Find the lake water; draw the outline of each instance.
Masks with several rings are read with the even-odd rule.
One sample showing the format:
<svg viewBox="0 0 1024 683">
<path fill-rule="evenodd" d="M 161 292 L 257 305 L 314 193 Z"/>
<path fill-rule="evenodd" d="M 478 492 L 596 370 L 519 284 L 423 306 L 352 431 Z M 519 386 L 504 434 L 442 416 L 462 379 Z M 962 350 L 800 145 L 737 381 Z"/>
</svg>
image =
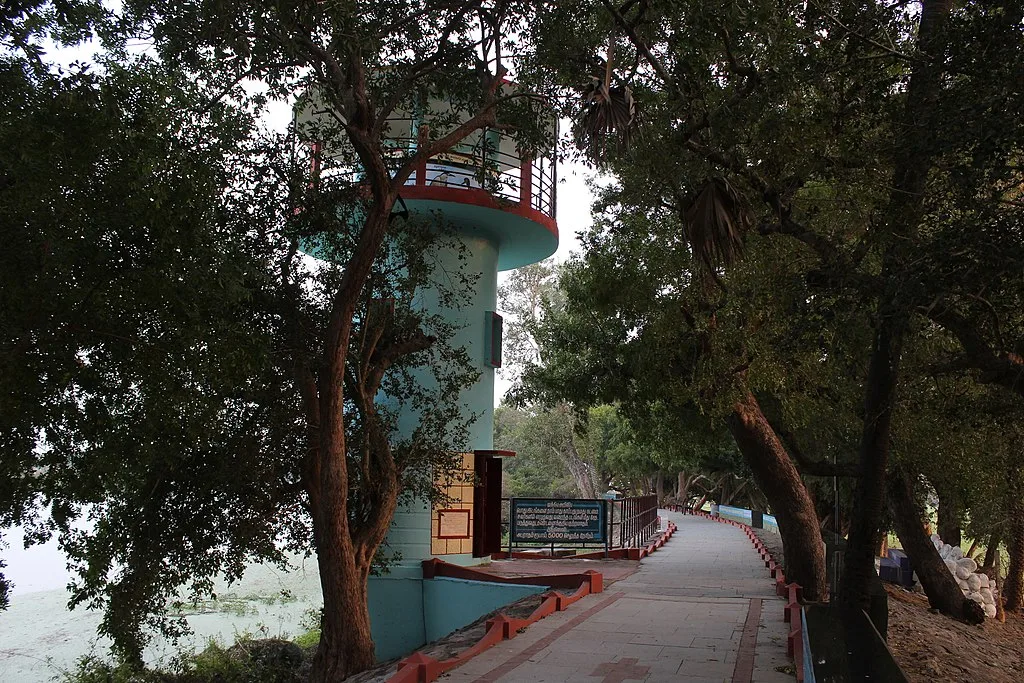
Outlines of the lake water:
<svg viewBox="0 0 1024 683">
<path fill-rule="evenodd" d="M 63 588 L 28 592 L 22 580 L 12 597 L 10 609 L 0 613 L 0 681 L 15 683 L 34 683 L 52 680 L 73 669 L 80 657 L 90 654 L 107 655 L 108 642 L 97 638 L 96 629 L 101 620 L 101 614 L 80 608 L 73 611 L 67 610 L 68 594 Z M 307 612 L 323 606 L 315 558 L 293 558 L 294 571 L 282 572 L 273 567 L 251 566 L 241 581 L 231 586 L 222 583 L 216 590 L 218 600 L 203 603 L 185 617 L 195 634 L 178 646 L 201 650 L 211 637 L 229 643 L 239 634 L 249 632 L 265 637 L 291 637 L 301 632 Z M 176 653 L 175 648 L 165 641 L 157 641 L 147 650 L 146 657 L 150 663 L 165 661 Z"/>
</svg>

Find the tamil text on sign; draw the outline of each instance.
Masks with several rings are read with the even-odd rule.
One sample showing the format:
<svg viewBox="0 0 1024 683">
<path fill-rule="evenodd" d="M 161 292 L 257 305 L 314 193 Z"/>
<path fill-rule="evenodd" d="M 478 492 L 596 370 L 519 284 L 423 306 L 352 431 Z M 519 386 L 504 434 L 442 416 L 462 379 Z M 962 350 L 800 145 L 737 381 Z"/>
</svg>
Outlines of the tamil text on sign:
<svg viewBox="0 0 1024 683">
<path fill-rule="evenodd" d="M 606 533 L 604 500 L 512 499 L 512 518 L 511 539 L 513 543 L 604 543 Z"/>
</svg>

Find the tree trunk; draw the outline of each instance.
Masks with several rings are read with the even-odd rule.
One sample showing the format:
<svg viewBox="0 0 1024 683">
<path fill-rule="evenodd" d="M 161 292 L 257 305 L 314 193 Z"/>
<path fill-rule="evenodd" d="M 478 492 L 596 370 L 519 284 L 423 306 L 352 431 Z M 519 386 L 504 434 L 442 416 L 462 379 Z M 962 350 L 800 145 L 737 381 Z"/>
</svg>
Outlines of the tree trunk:
<svg viewBox="0 0 1024 683">
<path fill-rule="evenodd" d="M 986 549 L 986 551 L 982 565 L 985 568 L 994 567 L 998 556 L 998 548 L 1001 541 L 1001 535 L 998 530 L 991 533 Z"/>
<path fill-rule="evenodd" d="M 579 497 L 587 499 L 594 499 L 604 492 L 598 490 L 600 483 L 595 469 L 580 456 L 574 440 L 575 422 L 575 417 L 571 408 L 567 403 L 561 403 L 554 409 L 565 415 L 568 427 L 565 439 L 560 449 L 553 449 L 573 478 Z"/>
<path fill-rule="evenodd" d="M 962 501 L 955 491 L 947 489 L 937 489 L 939 501 L 937 519 L 937 533 L 944 543 L 954 546 L 960 546 L 962 542 L 962 535 L 961 526 L 963 515 Z"/>
<path fill-rule="evenodd" d="M 727 505 L 732 505 L 736 502 L 739 495 L 747 485 L 748 481 L 741 481 L 730 491 L 724 495 L 722 504 Z"/>
<path fill-rule="evenodd" d="M 1006 619 L 1005 610 L 1002 597 L 1003 593 L 1003 586 L 1000 568 L 999 553 L 998 548 L 995 553 L 995 559 L 990 578 L 994 580 L 997 612 L 996 618 L 1001 623 L 1005 623 Z"/>
<path fill-rule="evenodd" d="M 656 475 L 656 493 L 659 508 L 663 506 L 665 495 L 665 480 L 664 473 L 659 470 Z"/>
<path fill-rule="evenodd" d="M 367 596 L 368 564 L 363 567 L 357 565 L 352 554 L 341 550 L 341 545 L 328 544 L 327 548 L 318 549 L 318 558 L 324 602 L 320 641 L 314 659 L 310 682 L 325 683 L 343 680 L 351 674 L 365 670 L 373 666 L 375 662 L 375 649 L 371 634 Z"/>
<path fill-rule="evenodd" d="M 559 454 L 574 480 L 580 498 L 592 499 L 598 497 L 595 487 L 593 472 L 590 466 L 580 457 L 570 434 L 566 443 Z"/>
<path fill-rule="evenodd" d="M 684 471 L 680 471 L 677 476 L 677 488 L 676 499 L 679 506 L 685 507 L 688 501 L 690 480 Z"/>
<path fill-rule="evenodd" d="M 869 367 L 866 389 L 864 425 L 860 453 L 860 475 L 857 481 L 839 598 L 848 604 L 867 611 L 870 605 L 870 586 L 875 573 L 874 564 L 883 509 L 886 470 L 889 457 L 891 424 L 903 338 L 908 318 L 905 312 L 894 310 L 895 306 L 885 303 L 880 306 L 879 322 Z"/>
<path fill-rule="evenodd" d="M 396 194 L 389 190 L 379 197 L 367 215 L 355 250 L 332 302 L 330 318 L 323 335 L 323 357 L 315 388 L 303 389 L 310 446 L 303 473 L 304 483 L 309 499 L 324 605 L 321 621 L 321 639 L 313 663 L 309 681 L 317 683 L 340 680 L 371 667 L 375 662 L 375 649 L 371 634 L 367 597 L 367 581 L 371 562 L 391 518 L 397 497 L 396 489 L 378 506 L 380 517 L 376 520 L 384 531 L 374 536 L 376 542 L 365 539 L 366 545 L 355 545 L 349 518 L 349 476 L 346 451 L 344 378 L 354 317 L 361 291 L 371 271 L 374 259 L 386 234 L 388 219 Z M 300 389 L 308 385 L 308 378 L 299 372 Z M 397 478 L 384 483 L 393 490 Z"/>
<path fill-rule="evenodd" d="M 698 473 L 687 475 L 686 472 L 680 471 L 678 475 L 677 501 L 680 506 L 687 506 L 690 496 L 691 489 L 696 482 L 704 477 Z"/>
<path fill-rule="evenodd" d="M 375 649 L 370 630 L 369 612 L 366 598 L 369 566 L 353 543 L 348 516 L 348 475 L 345 457 L 345 436 L 341 405 L 343 395 L 341 378 L 334 384 L 326 372 L 320 383 L 320 407 L 321 423 L 314 478 L 307 485 L 310 490 L 310 503 L 324 605 L 321 620 L 321 639 L 314 658 L 310 679 L 313 683 L 326 683 L 340 680 L 371 667 L 375 662 Z"/>
<path fill-rule="evenodd" d="M 1006 611 L 1020 611 L 1024 605 L 1024 502 L 1019 495 L 1013 495 L 1009 513 L 1009 522 L 1010 537 L 1008 545 L 1009 566 L 1002 593 Z"/>
<path fill-rule="evenodd" d="M 740 451 L 751 470 L 757 484 L 767 499 L 776 517 L 784 545 L 786 578 L 802 585 L 804 596 L 811 601 L 824 600 L 826 592 L 826 578 L 824 550 L 814 505 L 797 470 L 781 442 L 768 423 L 755 397 L 748 390 L 743 397 L 733 405 L 733 411 L 728 420 L 728 425 Z"/>
<path fill-rule="evenodd" d="M 908 247 L 924 215 L 924 196 L 934 153 L 934 120 L 938 114 L 941 95 L 943 40 L 942 27 L 951 8 L 952 0 L 923 0 L 917 37 L 919 59 L 915 60 L 909 81 L 899 146 L 895 155 L 892 185 L 885 217 L 888 245 L 883 255 L 881 275 L 882 287 L 875 314 L 875 332 L 865 387 L 864 422 L 860 448 L 861 473 L 856 486 L 840 596 L 845 603 L 866 611 L 870 604 L 870 587 L 874 572 L 875 543 L 881 524 L 886 472 L 890 449 L 890 433 L 903 343 L 916 286 L 907 272 Z"/>
<path fill-rule="evenodd" d="M 910 483 L 902 472 L 895 471 L 890 474 L 887 499 L 896 527 L 898 536 L 914 567 L 932 607 L 949 616 L 973 624 L 981 623 L 984 619 L 983 607 L 965 597 L 927 534 L 923 525 L 924 514 L 915 501 Z"/>
</svg>

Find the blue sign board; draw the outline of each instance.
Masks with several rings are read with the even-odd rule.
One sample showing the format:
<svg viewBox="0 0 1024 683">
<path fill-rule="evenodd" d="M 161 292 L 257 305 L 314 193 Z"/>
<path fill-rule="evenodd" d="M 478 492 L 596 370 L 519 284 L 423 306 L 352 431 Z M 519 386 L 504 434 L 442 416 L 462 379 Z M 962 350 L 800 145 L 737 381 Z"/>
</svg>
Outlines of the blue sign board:
<svg viewBox="0 0 1024 683">
<path fill-rule="evenodd" d="M 591 499 L 571 500 L 525 498 L 513 498 L 511 502 L 511 543 L 556 543 L 567 544 L 604 543 L 606 539 L 605 501 Z"/>
</svg>

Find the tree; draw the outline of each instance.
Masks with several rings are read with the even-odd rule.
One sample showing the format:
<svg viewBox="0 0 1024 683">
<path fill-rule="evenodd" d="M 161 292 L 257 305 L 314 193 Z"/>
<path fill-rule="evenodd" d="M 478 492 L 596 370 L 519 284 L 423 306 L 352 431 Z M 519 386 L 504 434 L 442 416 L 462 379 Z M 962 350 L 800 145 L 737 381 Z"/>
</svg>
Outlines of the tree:
<svg viewBox="0 0 1024 683">
<path fill-rule="evenodd" d="M 651 219 L 633 209 L 625 188 L 613 187 L 605 198 L 608 214 L 599 215 L 592 232 L 584 236 L 585 255 L 564 267 L 561 283 L 566 303 L 562 311 L 547 310 L 538 346 L 548 350 L 544 365 L 531 367 L 525 375 L 526 394 L 542 398 L 567 400 L 581 406 L 620 402 L 626 418 L 648 427 L 660 419 L 672 438 L 690 443 L 715 442 L 715 421 L 720 432 L 725 426 L 725 417 L 733 412 L 730 364 L 748 356 L 745 352 L 711 354 L 711 346 L 745 345 L 748 338 L 731 326 L 753 316 L 747 305 L 758 306 L 763 302 L 736 294 L 712 312 L 699 313 L 705 295 L 702 288 L 687 281 L 691 263 L 688 248 L 668 237 L 678 228 L 671 220 Z M 809 592 L 816 583 L 823 589 L 824 569 L 820 543 L 805 549 L 795 534 L 789 542 L 792 574 L 799 577 L 801 564 L 806 564 Z M 790 488 L 772 490 L 761 478 L 762 487 L 787 534 L 794 521 L 784 510 L 801 502 Z M 805 538 L 815 538 L 818 528 L 813 506 L 803 491 L 808 529 Z M 736 439 L 741 452 L 759 448 L 767 433 L 752 440 Z M 746 458 L 755 476 L 775 477 L 778 469 L 773 466 L 761 472 Z M 734 425 L 733 435 L 746 433 L 747 425 Z M 790 470 L 802 491 L 799 475 L 790 463 Z M 773 346 L 766 339 L 764 349 Z"/>
<path fill-rule="evenodd" d="M 365 587 L 400 494 L 431 491 L 430 465 L 443 470 L 460 436 L 450 407 L 469 378 L 458 350 L 445 348 L 446 327 L 415 308 L 412 293 L 431 279 L 429 248 L 438 231 L 398 217 L 393 210 L 412 168 L 484 127 L 515 128 L 526 146 L 544 142 L 526 122 L 538 118 L 528 97 L 500 92 L 513 24 L 523 18 L 515 3 L 464 2 L 257 6 L 198 1 L 189 3 L 132 2 L 98 29 L 110 45 L 102 77 L 53 81 L 42 66 L 26 79 L 24 29 L 75 36 L 64 8 L 44 14 L 34 5 L 5 14 L 5 29 L 24 54 L 4 75 L 32 97 L 6 99 L 7 138 L 40 143 L 12 146 L 5 159 L 5 222 L 21 260 L 5 267 L 4 369 L 4 420 L 4 522 L 30 521 L 39 502 L 52 508 L 34 538 L 56 531 L 80 573 L 74 600 L 108 608 L 103 627 L 124 657 L 137 663 L 145 636 L 138 626 L 159 615 L 178 585 L 189 582 L 194 593 L 208 591 L 214 573 L 237 577 L 247 559 L 282 561 L 284 546 L 316 549 L 325 603 L 313 680 L 338 680 L 373 663 Z M 255 119 L 269 98 L 286 98 L 302 91 L 330 112 L 310 133 L 324 156 L 257 130 Z M 390 117 L 412 110 L 437 91 L 451 99 L 455 112 L 432 112 L 422 124 L 418 143 L 400 152 L 386 142 Z M 413 435 L 397 439 L 393 410 L 377 401 L 379 391 L 419 407 L 422 418 Z M 78 156 L 47 153 L 84 123 L 74 116 L 91 116 Z M 152 52 L 134 58 L 124 45 L 129 36 L 148 40 Z M 332 261 L 312 269 L 299 251 L 312 245 Z M 76 532 L 70 522 L 83 513 L 95 522 L 92 532 Z M 438 380 L 429 391 L 414 377 L 420 364 Z M 64 111 L 46 100 L 55 90 L 59 98 L 85 105 Z M 254 96 L 242 87 L 243 81 L 263 86 Z M 63 296 L 44 297 L 44 283 Z M 321 174 L 307 172 L 315 156 Z"/>
<path fill-rule="evenodd" d="M 547 350 L 540 345 L 537 334 L 546 310 L 560 307 L 562 295 L 557 286 L 557 266 L 548 260 L 526 266 L 512 273 L 498 292 L 500 308 L 509 316 L 507 327 L 507 361 L 502 371 L 507 376 L 518 380 L 524 369 L 532 364 L 543 363 Z M 577 495 L 582 498 L 596 498 L 607 481 L 603 481 L 595 464 L 586 460 L 580 453 L 578 436 L 586 430 L 576 410 L 562 400 L 549 404 L 538 403 L 529 407 L 543 422 L 543 433 L 550 446 L 562 461 L 562 465 L 571 475 L 575 483 Z M 507 397 L 515 406 L 526 407 L 530 402 L 529 398 L 522 396 L 516 383 Z"/>
<path fill-rule="evenodd" d="M 139 628 L 177 586 L 192 580 L 196 592 L 209 588 L 203 565 L 221 568 L 235 577 L 249 557 L 281 562 L 273 520 L 296 503 L 287 490 L 296 469 L 276 455 L 295 451 L 293 411 L 275 368 L 266 362 L 273 346 L 273 331 L 254 292 L 264 287 L 269 257 L 252 233 L 238 229 L 240 217 L 253 207 L 221 190 L 245 185 L 244 169 L 235 163 L 248 145 L 253 121 L 245 111 L 219 106 L 194 117 L 180 116 L 178 108 L 199 107 L 202 94 L 144 60 L 129 67 L 112 61 L 59 74 L 29 57 L 4 56 L 2 237 L 12 250 L 2 267 L 2 422 L 3 482 L 0 494 L 2 525 L 24 524 L 33 543 L 56 533 L 78 574 L 72 602 L 108 606 L 102 628 L 126 650 L 140 648 Z M 78 530 L 72 523 L 83 516 L 92 531 Z M 293 531 L 301 536 L 305 524 L 292 518 Z M 274 492 L 264 497 L 247 497 L 250 491 Z M 199 561 L 190 551 L 210 553 Z"/>
<path fill-rule="evenodd" d="M 549 259 L 513 271 L 498 290 L 499 307 L 509 318 L 503 343 L 506 362 L 501 371 L 507 378 L 515 380 L 526 366 L 532 363 L 543 362 L 543 350 L 537 344 L 537 329 L 542 322 L 545 308 L 560 307 L 561 294 L 557 285 L 558 266 Z"/>
<path fill-rule="evenodd" d="M 505 495 L 519 497 L 588 497 L 586 492 L 593 493 L 593 481 L 590 470 L 573 470 L 566 466 L 566 449 L 570 446 L 577 450 L 579 438 L 566 421 L 566 415 L 553 410 L 543 410 L 535 407 L 517 408 L 502 405 L 495 410 L 495 447 L 516 451 L 516 457 L 505 464 L 503 484 Z"/>
<path fill-rule="evenodd" d="M 862 347 L 850 342 L 848 363 L 864 377 L 858 467 L 843 592 L 850 602 L 865 607 L 880 522 L 902 350 L 922 316 L 956 331 L 966 350 L 959 367 L 973 367 L 988 380 L 1011 385 L 1019 370 L 1006 343 L 992 343 L 998 336 L 972 335 L 971 328 L 994 329 L 981 314 L 988 297 L 965 278 L 983 273 L 988 286 L 1011 300 L 1007 284 L 1021 241 L 1010 236 L 1021 212 L 1013 204 L 1020 171 L 1008 160 L 1020 151 L 1019 128 L 1009 122 L 1021 100 L 1006 84 L 1020 80 L 1020 9 L 1010 3 L 925 3 L 919 13 L 901 5 L 838 3 L 803 7 L 761 3 L 744 6 L 654 2 L 617 4 L 603 1 L 554 6 L 537 25 L 542 54 L 561 68 L 548 71 L 558 87 L 578 87 L 605 52 L 609 93 L 613 83 L 628 90 L 638 115 L 618 118 L 619 103 L 609 96 L 607 117 L 592 116 L 593 97 L 580 97 L 579 120 L 602 123 L 591 130 L 600 162 L 620 173 L 628 167 L 638 177 L 635 204 L 647 213 L 677 213 L 680 232 L 712 281 L 732 275 L 742 251 L 753 254 L 754 234 L 799 245 L 783 252 L 802 270 L 808 290 L 803 302 L 813 308 L 812 297 L 852 303 L 863 315 L 853 330 L 870 332 Z M 567 55 L 558 60 L 557 25 L 568 15 L 588 17 Z M 986 69 L 977 58 L 980 44 L 999 52 L 998 68 Z M 751 434 L 768 434 L 753 417 L 734 423 Z M 983 263 L 981 252 L 1001 243 L 995 263 Z M 757 408 L 748 401 L 737 406 L 756 416 Z"/>
</svg>

